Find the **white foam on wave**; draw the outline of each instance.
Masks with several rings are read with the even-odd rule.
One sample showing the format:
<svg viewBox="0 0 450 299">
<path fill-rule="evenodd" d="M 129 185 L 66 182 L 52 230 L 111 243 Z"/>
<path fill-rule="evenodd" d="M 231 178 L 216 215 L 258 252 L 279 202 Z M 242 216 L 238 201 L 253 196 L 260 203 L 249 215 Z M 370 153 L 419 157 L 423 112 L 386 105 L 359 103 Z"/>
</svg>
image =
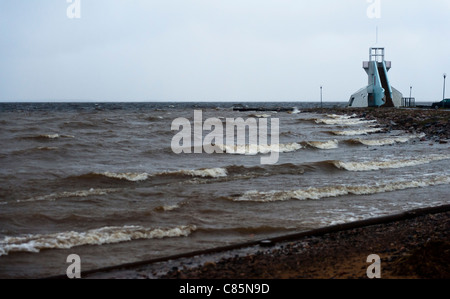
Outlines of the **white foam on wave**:
<svg viewBox="0 0 450 299">
<path fill-rule="evenodd" d="M 182 170 L 171 172 L 166 172 L 166 174 L 180 174 L 192 176 L 197 177 L 205 177 L 214 178 L 227 177 L 228 174 L 226 169 L 222 168 L 211 168 L 209 169 L 188 170 Z"/>
<path fill-rule="evenodd" d="M 40 137 L 42 137 L 50 139 L 55 139 L 60 138 L 60 135 L 58 134 L 43 134 L 45 135 L 40 135 Z"/>
<path fill-rule="evenodd" d="M 44 134 L 37 136 L 40 138 L 54 139 L 63 138 L 75 138 L 74 136 L 70 135 L 61 135 L 56 133 L 54 134 Z"/>
<path fill-rule="evenodd" d="M 101 175 L 112 178 L 130 181 L 133 182 L 145 181 L 153 177 L 160 175 L 175 175 L 179 174 L 182 175 L 186 175 L 196 177 L 208 177 L 212 178 L 225 177 L 227 176 L 227 170 L 223 168 L 211 168 L 209 169 L 185 170 L 167 171 L 151 174 L 145 172 L 141 173 L 117 173 L 107 172 L 99 174 Z"/>
<path fill-rule="evenodd" d="M 339 143 L 338 140 L 331 140 L 327 141 L 310 141 L 306 142 L 309 146 L 314 147 L 320 149 L 336 149 L 339 147 Z"/>
<path fill-rule="evenodd" d="M 175 205 L 168 205 L 162 206 L 158 208 L 157 209 L 157 210 L 168 211 L 172 211 L 180 208 L 181 207 L 177 204 L 173 204 Z"/>
<path fill-rule="evenodd" d="M 374 123 L 377 121 L 373 120 L 368 120 L 357 118 L 332 118 L 330 119 L 317 119 L 314 121 L 318 124 L 337 125 L 343 125 L 347 126 L 358 125 Z"/>
<path fill-rule="evenodd" d="M 140 226 L 104 227 L 83 232 L 77 232 L 73 231 L 50 234 L 40 234 L 15 237 L 6 237 L 0 240 L 0 256 L 15 252 L 30 252 L 37 253 L 44 249 L 68 249 L 79 246 L 90 245 L 99 245 L 119 243 L 142 239 L 157 239 L 179 237 L 186 237 L 196 230 L 196 226 L 180 226 L 172 228 L 147 228 Z"/>
<path fill-rule="evenodd" d="M 366 135 L 370 133 L 375 133 L 380 132 L 384 129 L 380 128 L 369 128 L 365 129 L 354 130 L 336 131 L 331 131 L 332 134 L 342 136 L 347 136 L 362 135 Z"/>
<path fill-rule="evenodd" d="M 102 175 L 106 176 L 106 177 L 118 179 L 131 181 L 133 182 L 144 181 L 148 179 L 150 175 L 147 173 L 119 173 L 105 172 L 100 175 Z"/>
<path fill-rule="evenodd" d="M 292 111 L 288 112 L 290 114 L 298 114 L 302 112 L 296 107 L 294 107 Z"/>
<path fill-rule="evenodd" d="M 54 201 L 60 199 L 76 197 L 86 197 L 96 195 L 105 195 L 113 192 L 117 192 L 119 190 L 117 189 L 95 189 L 93 188 L 89 190 L 83 190 L 67 192 L 52 193 L 52 194 L 35 197 L 23 200 L 18 200 L 15 202 L 20 203 L 25 202 L 48 201 Z"/>
<path fill-rule="evenodd" d="M 450 159 L 450 155 L 431 155 L 429 156 L 412 158 L 410 159 L 395 159 L 380 161 L 349 162 L 337 161 L 333 161 L 333 163 L 336 167 L 340 169 L 344 169 L 348 171 L 360 172 L 361 171 L 372 171 L 384 169 L 388 169 L 408 167 L 426 164 L 437 161 L 447 160 Z"/>
<path fill-rule="evenodd" d="M 272 116 L 268 114 L 250 114 L 249 117 L 262 118 L 269 118 Z"/>
<path fill-rule="evenodd" d="M 233 146 L 225 145 L 215 145 L 224 152 L 230 154 L 250 155 L 267 154 L 274 153 L 272 152 L 285 153 L 294 152 L 303 148 L 300 143 L 290 143 L 286 144 L 261 145 L 250 144 L 252 145 L 231 145 Z"/>
<path fill-rule="evenodd" d="M 347 119 L 354 118 L 358 115 L 355 114 L 351 115 L 352 116 L 344 115 L 329 114 L 325 115 L 329 118 L 338 119 Z"/>
<path fill-rule="evenodd" d="M 416 180 L 402 180 L 385 182 L 381 184 L 367 185 L 341 185 L 318 187 L 312 187 L 303 189 L 288 191 L 271 191 L 267 192 L 251 191 L 247 192 L 240 197 L 232 200 L 238 202 L 258 202 L 262 203 L 269 202 L 285 201 L 294 199 L 297 200 L 316 200 L 326 198 L 348 195 L 370 195 L 380 193 L 416 188 L 439 185 L 450 184 L 450 176 L 435 176 L 435 177 Z"/>
<path fill-rule="evenodd" d="M 421 138 L 425 136 L 425 134 L 419 134 L 421 135 L 416 135 L 397 137 L 390 138 L 376 139 L 371 139 L 373 140 L 367 139 L 362 139 L 360 138 L 348 140 L 351 142 L 358 143 L 369 146 L 375 146 L 392 145 L 398 143 L 405 143 L 413 139 L 416 139 Z"/>
</svg>

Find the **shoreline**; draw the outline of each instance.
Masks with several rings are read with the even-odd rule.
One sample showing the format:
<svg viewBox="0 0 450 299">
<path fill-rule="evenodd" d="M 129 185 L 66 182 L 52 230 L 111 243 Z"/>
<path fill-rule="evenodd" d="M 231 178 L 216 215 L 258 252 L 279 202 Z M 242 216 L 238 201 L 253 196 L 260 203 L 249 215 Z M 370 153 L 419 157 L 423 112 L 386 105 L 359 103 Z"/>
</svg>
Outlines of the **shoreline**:
<svg viewBox="0 0 450 299">
<path fill-rule="evenodd" d="M 366 262 L 368 255 L 377 254 L 381 259 L 381 279 L 450 279 L 450 205 L 439 207 L 422 209 L 410 211 L 400 214 L 324 228 L 295 235 L 276 238 L 266 244 L 255 245 L 233 250 L 225 250 L 214 253 L 169 259 L 165 261 L 142 263 L 138 265 L 126 265 L 111 269 L 97 270 L 82 276 L 87 279 L 367 279 L 366 269 L 370 264 Z"/>
<path fill-rule="evenodd" d="M 396 108 L 312 108 L 305 109 L 301 112 L 308 112 L 328 114 L 354 115 L 358 118 L 362 118 L 368 120 L 377 120 L 380 126 L 385 127 L 387 131 L 396 130 L 402 130 L 411 133 L 423 133 L 427 136 L 421 141 L 430 140 L 445 143 L 450 137 L 450 110 L 440 109 L 436 110 L 430 109 Z"/>
</svg>

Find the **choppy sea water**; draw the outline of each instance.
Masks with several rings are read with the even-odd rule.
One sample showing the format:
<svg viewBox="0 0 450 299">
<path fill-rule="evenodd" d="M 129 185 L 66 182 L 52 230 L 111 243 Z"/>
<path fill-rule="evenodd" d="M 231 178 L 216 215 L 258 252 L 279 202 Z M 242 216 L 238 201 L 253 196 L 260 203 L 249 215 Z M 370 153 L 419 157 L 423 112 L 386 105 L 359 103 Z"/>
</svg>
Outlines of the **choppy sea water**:
<svg viewBox="0 0 450 299">
<path fill-rule="evenodd" d="M 68 254 L 78 254 L 81 258 L 82 270 L 86 270 L 156 258 L 303 231 L 325 226 L 392 214 L 407 210 L 449 203 L 450 145 L 421 141 L 422 135 L 397 131 L 386 131 L 376 123 L 348 115 L 301 113 L 302 109 L 318 104 L 298 103 L 257 103 L 247 105 L 258 107 L 298 107 L 294 112 L 233 112 L 232 103 L 64 103 L 0 104 L 0 272 L 0 278 L 42 277 L 66 274 Z M 202 110 L 203 119 L 218 118 L 225 123 L 227 118 L 280 119 L 279 160 L 276 165 L 261 165 L 261 157 L 269 155 L 268 149 L 249 144 L 243 154 L 232 153 L 223 145 L 223 153 L 175 154 L 170 145 L 177 131 L 171 131 L 171 123 L 178 118 L 187 118 L 194 125 L 194 110 Z"/>
</svg>

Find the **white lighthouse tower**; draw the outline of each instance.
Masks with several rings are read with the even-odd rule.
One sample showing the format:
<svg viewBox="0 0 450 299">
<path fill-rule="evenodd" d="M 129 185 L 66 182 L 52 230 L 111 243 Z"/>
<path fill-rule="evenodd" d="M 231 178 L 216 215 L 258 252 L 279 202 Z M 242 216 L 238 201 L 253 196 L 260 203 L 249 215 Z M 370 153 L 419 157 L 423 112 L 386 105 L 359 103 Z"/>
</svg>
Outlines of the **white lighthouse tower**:
<svg viewBox="0 0 450 299">
<path fill-rule="evenodd" d="M 403 95 L 391 85 L 388 76 L 388 72 L 391 68 L 391 61 L 385 61 L 385 48 L 370 48 L 369 57 L 369 61 L 363 61 L 363 67 L 368 75 L 368 86 L 361 89 L 352 95 L 349 101 L 348 107 L 401 107 Z"/>
</svg>

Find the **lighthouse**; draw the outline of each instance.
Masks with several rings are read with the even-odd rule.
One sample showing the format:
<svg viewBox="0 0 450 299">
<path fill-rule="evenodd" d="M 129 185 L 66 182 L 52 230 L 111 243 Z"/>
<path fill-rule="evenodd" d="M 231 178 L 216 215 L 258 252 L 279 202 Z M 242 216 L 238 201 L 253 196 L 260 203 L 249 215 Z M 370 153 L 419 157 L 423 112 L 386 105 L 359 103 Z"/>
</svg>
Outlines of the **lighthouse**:
<svg viewBox="0 0 450 299">
<path fill-rule="evenodd" d="M 369 53 L 369 61 L 363 61 L 363 68 L 366 72 L 368 76 L 368 85 L 355 93 L 351 96 L 348 105 L 350 107 L 401 107 L 403 95 L 390 84 L 388 73 L 391 68 L 392 62 L 385 60 L 385 48 L 370 48 Z"/>
</svg>

